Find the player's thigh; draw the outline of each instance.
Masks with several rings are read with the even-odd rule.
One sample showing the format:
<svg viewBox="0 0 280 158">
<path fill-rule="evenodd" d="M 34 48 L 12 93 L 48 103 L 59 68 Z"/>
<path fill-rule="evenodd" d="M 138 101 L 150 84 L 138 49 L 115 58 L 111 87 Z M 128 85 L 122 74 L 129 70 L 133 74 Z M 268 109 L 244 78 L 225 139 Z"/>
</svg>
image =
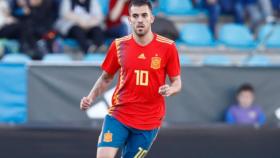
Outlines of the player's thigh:
<svg viewBox="0 0 280 158">
<path fill-rule="evenodd" d="M 100 134 L 98 142 L 98 148 L 103 147 L 108 147 L 117 148 L 117 149 L 123 146 L 127 139 L 129 131 L 128 131 L 127 127 L 113 117 L 108 115 L 107 115 L 104 120 L 104 121 L 101 133 Z"/>
<path fill-rule="evenodd" d="M 97 158 L 115 158 L 116 154 L 117 154 L 118 148 L 110 147 L 98 147 L 97 152 Z"/>
<path fill-rule="evenodd" d="M 122 153 L 123 157 L 124 158 L 144 158 L 147 154 L 153 143 L 157 135 L 158 131 L 158 129 L 148 131 L 134 130 L 133 131 L 129 137 L 125 146 Z"/>
</svg>

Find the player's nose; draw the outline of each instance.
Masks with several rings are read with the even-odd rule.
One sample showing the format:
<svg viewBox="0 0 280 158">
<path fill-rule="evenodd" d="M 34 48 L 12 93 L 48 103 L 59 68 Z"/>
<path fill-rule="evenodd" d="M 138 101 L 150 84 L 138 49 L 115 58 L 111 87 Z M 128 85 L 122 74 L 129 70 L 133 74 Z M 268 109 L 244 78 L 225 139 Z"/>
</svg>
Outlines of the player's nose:
<svg viewBox="0 0 280 158">
<path fill-rule="evenodd" d="M 137 20 L 138 23 L 142 23 L 143 21 L 143 17 L 140 16 Z"/>
</svg>

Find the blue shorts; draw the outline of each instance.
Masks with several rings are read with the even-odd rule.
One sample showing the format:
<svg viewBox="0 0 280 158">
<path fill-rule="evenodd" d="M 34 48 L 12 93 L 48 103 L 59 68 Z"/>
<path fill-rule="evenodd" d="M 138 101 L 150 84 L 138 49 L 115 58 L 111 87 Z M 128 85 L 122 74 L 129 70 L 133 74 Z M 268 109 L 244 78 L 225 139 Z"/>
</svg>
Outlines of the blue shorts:
<svg viewBox="0 0 280 158">
<path fill-rule="evenodd" d="M 128 127 L 123 124 L 110 115 L 107 115 L 104 120 L 103 128 L 99 137 L 98 146 L 99 147 L 109 147 L 122 148 L 122 158 L 141 158 L 145 157 L 152 144 L 156 137 L 158 132 L 158 127 L 157 129 L 149 130 L 140 130 Z"/>
</svg>

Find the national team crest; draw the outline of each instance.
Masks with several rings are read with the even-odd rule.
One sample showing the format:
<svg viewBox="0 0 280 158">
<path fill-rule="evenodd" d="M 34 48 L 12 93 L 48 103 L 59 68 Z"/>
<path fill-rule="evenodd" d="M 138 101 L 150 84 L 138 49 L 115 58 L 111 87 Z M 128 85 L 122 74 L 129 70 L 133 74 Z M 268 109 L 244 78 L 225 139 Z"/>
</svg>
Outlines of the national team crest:
<svg viewBox="0 0 280 158">
<path fill-rule="evenodd" d="M 151 68 L 155 69 L 159 69 L 161 64 L 161 58 L 159 57 L 152 57 L 151 62 Z"/>
<path fill-rule="evenodd" d="M 112 139 L 113 135 L 110 131 L 109 131 L 104 134 L 104 137 L 103 141 L 106 142 L 112 142 L 113 137 Z"/>
</svg>

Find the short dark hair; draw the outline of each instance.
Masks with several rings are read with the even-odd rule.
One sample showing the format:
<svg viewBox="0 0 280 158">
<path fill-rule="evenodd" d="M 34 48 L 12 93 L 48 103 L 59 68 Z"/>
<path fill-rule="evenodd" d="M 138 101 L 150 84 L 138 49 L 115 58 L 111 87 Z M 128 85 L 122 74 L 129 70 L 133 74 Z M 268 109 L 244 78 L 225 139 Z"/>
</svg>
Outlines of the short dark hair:
<svg viewBox="0 0 280 158">
<path fill-rule="evenodd" d="M 249 91 L 253 93 L 254 93 L 255 90 L 254 89 L 252 85 L 248 83 L 244 83 L 246 84 L 243 84 L 239 87 L 237 91 L 237 95 L 244 91 Z"/>
<path fill-rule="evenodd" d="M 129 4 L 129 9 L 133 6 L 140 6 L 147 5 L 150 9 L 152 12 L 152 4 L 150 0 L 131 0 Z"/>
</svg>

